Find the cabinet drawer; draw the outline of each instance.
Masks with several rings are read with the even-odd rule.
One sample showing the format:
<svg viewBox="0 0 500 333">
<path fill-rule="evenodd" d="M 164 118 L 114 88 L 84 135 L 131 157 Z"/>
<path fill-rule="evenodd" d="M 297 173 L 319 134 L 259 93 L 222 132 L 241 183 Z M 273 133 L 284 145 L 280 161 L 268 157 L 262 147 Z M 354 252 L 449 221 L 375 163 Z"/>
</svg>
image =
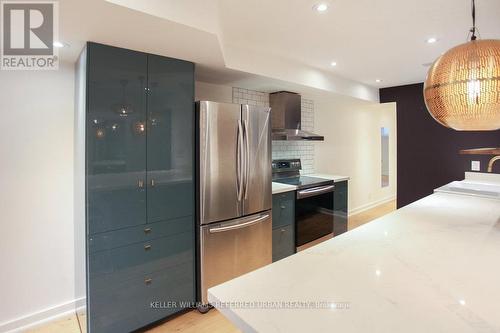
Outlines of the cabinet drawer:
<svg viewBox="0 0 500 333">
<path fill-rule="evenodd" d="M 128 280 L 117 281 L 105 289 L 89 288 L 89 314 L 92 319 L 90 323 L 90 332 L 130 332 L 181 310 L 195 300 L 194 262 L 190 261 L 154 273 L 141 275 Z"/>
<path fill-rule="evenodd" d="M 295 218 L 295 191 L 283 193 L 273 195 L 273 228 L 290 224 L 294 224 Z"/>
<path fill-rule="evenodd" d="M 161 222 L 146 224 L 136 227 L 127 228 L 109 232 L 97 234 L 90 236 L 88 242 L 89 252 L 92 253 L 99 251 L 107 250 L 135 243 L 139 242 L 143 242 L 166 236 L 170 236 L 189 231 L 194 232 L 194 216 L 188 216 Z"/>
<path fill-rule="evenodd" d="M 295 253 L 294 227 L 293 225 L 288 225 L 273 229 L 272 234 L 273 262 L 279 260 Z"/>
<path fill-rule="evenodd" d="M 124 281 L 138 276 L 142 276 L 146 272 L 152 272 L 176 266 L 183 263 L 194 261 L 194 232 L 186 232 L 178 234 L 138 243 L 117 248 L 93 253 L 89 255 L 89 286 L 91 290 L 104 290 L 108 288 L 119 281 Z"/>
</svg>

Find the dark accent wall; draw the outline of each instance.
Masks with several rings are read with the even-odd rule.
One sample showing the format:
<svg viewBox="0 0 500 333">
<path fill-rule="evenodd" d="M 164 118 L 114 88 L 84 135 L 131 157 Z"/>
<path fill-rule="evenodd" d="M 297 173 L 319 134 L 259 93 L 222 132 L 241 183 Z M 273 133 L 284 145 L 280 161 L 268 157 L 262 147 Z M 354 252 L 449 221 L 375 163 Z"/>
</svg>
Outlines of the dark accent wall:
<svg viewBox="0 0 500 333">
<path fill-rule="evenodd" d="M 399 208 L 432 193 L 434 189 L 452 181 L 463 179 L 465 171 L 470 171 L 471 160 L 477 160 L 481 162 L 481 172 L 486 172 L 487 164 L 491 156 L 460 155 L 458 150 L 465 149 L 488 147 L 500 147 L 500 130 L 479 132 L 457 131 L 445 127 L 436 122 L 428 112 L 423 97 L 423 83 L 385 88 L 380 89 L 380 103 L 397 102 L 397 204 Z M 500 162 L 494 168 L 494 173 L 500 173 Z"/>
</svg>

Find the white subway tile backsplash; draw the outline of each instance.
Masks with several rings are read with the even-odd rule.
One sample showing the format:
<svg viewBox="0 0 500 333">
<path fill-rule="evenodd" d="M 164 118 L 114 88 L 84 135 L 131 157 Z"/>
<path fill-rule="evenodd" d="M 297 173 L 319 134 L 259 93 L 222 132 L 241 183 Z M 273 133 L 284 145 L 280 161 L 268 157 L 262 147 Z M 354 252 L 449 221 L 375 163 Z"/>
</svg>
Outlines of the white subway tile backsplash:
<svg viewBox="0 0 500 333">
<path fill-rule="evenodd" d="M 307 174 L 314 173 L 314 143 L 305 141 L 272 141 L 272 158 L 277 159 L 300 158 L 302 163 L 302 173 Z M 266 106 L 269 106 L 269 94 L 237 87 L 233 87 L 233 103 L 242 104 Z M 306 99 L 302 99 L 301 108 L 301 121 L 302 129 L 308 131 L 314 131 L 314 104 L 313 100 Z"/>
</svg>

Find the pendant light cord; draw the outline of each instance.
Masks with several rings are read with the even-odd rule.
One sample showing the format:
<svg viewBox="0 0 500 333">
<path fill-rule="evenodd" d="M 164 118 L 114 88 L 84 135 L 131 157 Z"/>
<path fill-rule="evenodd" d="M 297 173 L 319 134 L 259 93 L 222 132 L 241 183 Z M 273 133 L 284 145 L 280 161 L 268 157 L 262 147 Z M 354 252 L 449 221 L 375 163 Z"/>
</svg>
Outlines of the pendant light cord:
<svg viewBox="0 0 500 333">
<path fill-rule="evenodd" d="M 471 40 L 472 41 L 476 40 L 477 36 L 476 38 L 475 32 L 476 34 L 475 17 L 475 0 L 472 0 L 472 20 L 473 26 L 470 31 L 472 33 Z"/>
</svg>

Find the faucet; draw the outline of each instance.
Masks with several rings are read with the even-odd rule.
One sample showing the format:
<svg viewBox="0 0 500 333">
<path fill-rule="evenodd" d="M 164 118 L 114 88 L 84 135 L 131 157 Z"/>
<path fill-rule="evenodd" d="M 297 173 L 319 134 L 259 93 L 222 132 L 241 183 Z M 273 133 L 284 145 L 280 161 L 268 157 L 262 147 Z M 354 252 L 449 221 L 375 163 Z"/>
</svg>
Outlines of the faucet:
<svg viewBox="0 0 500 333">
<path fill-rule="evenodd" d="M 489 161 L 488 166 L 487 172 L 490 173 L 491 173 L 493 168 L 493 164 L 497 161 L 500 160 L 500 155 L 496 155 L 498 156 L 495 156 Z"/>
</svg>

